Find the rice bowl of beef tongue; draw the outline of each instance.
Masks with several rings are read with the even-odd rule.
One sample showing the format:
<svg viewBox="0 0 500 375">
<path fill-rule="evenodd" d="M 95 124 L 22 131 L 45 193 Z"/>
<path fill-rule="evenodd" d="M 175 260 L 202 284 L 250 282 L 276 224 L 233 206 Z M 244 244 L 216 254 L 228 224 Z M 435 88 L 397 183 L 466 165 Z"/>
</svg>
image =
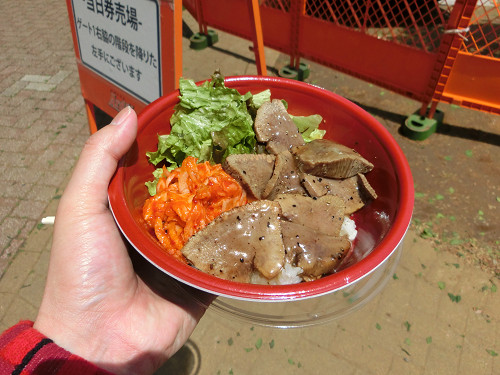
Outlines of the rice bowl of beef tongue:
<svg viewBox="0 0 500 375">
<path fill-rule="evenodd" d="M 171 118 L 179 101 L 179 90 L 162 97 L 149 105 L 138 115 L 138 132 L 135 144 L 120 162 L 108 190 L 110 207 L 122 233 L 135 250 L 166 277 L 175 279 L 182 288 L 195 288 L 218 297 L 210 304 L 211 310 L 257 324 L 278 327 L 295 327 L 315 324 L 345 315 L 364 304 L 379 292 L 393 274 L 402 250 L 402 242 L 411 220 L 414 196 L 411 172 L 403 152 L 388 131 L 369 114 L 348 100 L 322 88 L 298 81 L 275 77 L 242 76 L 225 78 L 224 85 L 244 95 L 257 94 L 270 89 L 271 99 L 260 104 L 253 115 L 256 153 L 227 152 L 221 163 L 222 170 L 240 185 L 246 200 L 219 214 L 186 239 L 176 257 L 167 253 L 145 218 L 143 208 L 150 195 L 144 184 L 150 180 L 155 168 L 144 155 L 158 148 L 158 135 L 169 134 Z M 296 120 L 312 115 L 321 115 L 319 127 L 325 135 L 307 140 Z M 163 177 L 171 173 L 163 168 Z"/>
</svg>

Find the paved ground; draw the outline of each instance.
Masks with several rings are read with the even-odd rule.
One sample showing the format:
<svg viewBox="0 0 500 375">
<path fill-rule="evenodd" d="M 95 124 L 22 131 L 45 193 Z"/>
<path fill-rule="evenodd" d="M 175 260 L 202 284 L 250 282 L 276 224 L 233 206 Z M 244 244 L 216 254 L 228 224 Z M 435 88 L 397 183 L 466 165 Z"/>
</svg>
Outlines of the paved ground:
<svg viewBox="0 0 500 375">
<path fill-rule="evenodd" d="M 498 162 L 500 118 L 472 111 L 446 106 L 447 125 L 442 132 L 421 143 L 409 141 L 397 133 L 402 118 L 419 107 L 418 103 L 333 71 L 313 64 L 310 80 L 357 102 L 379 119 L 393 134 L 407 155 L 414 174 L 417 197 L 414 222 L 404 242 L 404 250 L 400 264 L 384 291 L 360 310 L 343 319 L 313 328 L 290 330 L 276 330 L 233 321 L 209 311 L 198 326 L 189 342 L 160 373 L 191 374 L 283 374 L 495 374 L 500 373 L 500 302 L 498 296 L 498 219 L 500 175 Z M 19 1 L 7 0 L 0 3 L 0 331 L 22 319 L 34 319 L 41 299 L 50 251 L 52 227 L 39 224 L 42 217 L 54 214 L 70 172 L 88 135 L 88 127 L 81 96 L 65 2 L 53 0 Z M 203 80 L 218 66 L 227 75 L 256 74 L 248 42 L 220 32 L 217 47 L 197 52 L 188 49 L 188 41 L 184 39 L 184 76 Z M 269 68 L 278 68 L 286 59 L 274 51 L 266 51 Z M 186 24 L 193 26 L 192 19 L 186 14 Z"/>
</svg>

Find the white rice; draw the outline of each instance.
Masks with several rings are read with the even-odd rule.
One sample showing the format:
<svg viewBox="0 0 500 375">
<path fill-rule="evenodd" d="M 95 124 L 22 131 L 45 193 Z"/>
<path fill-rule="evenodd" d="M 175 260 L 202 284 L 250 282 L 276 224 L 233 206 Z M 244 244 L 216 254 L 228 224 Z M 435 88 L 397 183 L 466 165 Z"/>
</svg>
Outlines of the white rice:
<svg viewBox="0 0 500 375">
<path fill-rule="evenodd" d="M 286 262 L 284 266 L 278 275 L 274 279 L 269 280 L 261 275 L 260 272 L 256 271 L 252 274 L 251 281 L 252 284 L 270 285 L 280 285 L 295 284 L 299 283 L 303 281 L 302 277 L 300 276 L 303 271 L 301 267 L 296 267 L 291 264 Z M 351 242 L 356 238 L 357 233 L 355 221 L 346 216 L 341 227 L 340 234 L 341 236 L 346 235 Z"/>
<path fill-rule="evenodd" d="M 252 274 L 251 282 L 252 284 L 271 285 L 281 285 L 294 284 L 302 282 L 302 277 L 299 276 L 303 271 L 301 267 L 296 267 L 291 264 L 286 262 L 284 266 L 276 277 L 270 280 L 269 280 L 264 277 L 257 271 Z"/>
<path fill-rule="evenodd" d="M 357 234 L 356 226 L 355 221 L 346 216 L 341 227 L 340 234 L 342 236 L 347 234 L 348 238 L 351 242 L 356 238 Z"/>
</svg>

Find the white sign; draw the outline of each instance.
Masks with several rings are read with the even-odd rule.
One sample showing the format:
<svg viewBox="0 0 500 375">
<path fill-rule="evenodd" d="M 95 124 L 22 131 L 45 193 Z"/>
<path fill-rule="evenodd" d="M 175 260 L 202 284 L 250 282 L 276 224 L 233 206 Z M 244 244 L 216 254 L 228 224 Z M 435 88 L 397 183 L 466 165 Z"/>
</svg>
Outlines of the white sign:
<svg viewBox="0 0 500 375">
<path fill-rule="evenodd" d="M 83 64 L 104 78 L 133 95 L 144 102 L 149 103 L 161 96 L 161 82 L 160 21 L 159 6 L 156 0 L 72 0 L 74 18 L 80 56 Z"/>
</svg>

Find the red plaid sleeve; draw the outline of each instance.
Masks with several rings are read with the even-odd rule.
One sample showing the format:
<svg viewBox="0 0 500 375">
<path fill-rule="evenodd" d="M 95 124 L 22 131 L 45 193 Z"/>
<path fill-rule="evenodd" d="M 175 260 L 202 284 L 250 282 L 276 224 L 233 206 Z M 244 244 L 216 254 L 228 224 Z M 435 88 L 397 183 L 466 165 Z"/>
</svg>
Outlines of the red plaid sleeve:
<svg viewBox="0 0 500 375">
<path fill-rule="evenodd" d="M 51 340 L 43 335 L 33 328 L 33 322 L 29 321 L 20 321 L 19 323 L 5 331 L 0 337 L 0 374 L 23 375 L 32 375 L 36 374 L 51 375 L 79 374 L 84 375 L 111 375 L 111 373 L 97 367 L 93 364 L 80 357 L 73 354 L 58 346 Z"/>
</svg>

